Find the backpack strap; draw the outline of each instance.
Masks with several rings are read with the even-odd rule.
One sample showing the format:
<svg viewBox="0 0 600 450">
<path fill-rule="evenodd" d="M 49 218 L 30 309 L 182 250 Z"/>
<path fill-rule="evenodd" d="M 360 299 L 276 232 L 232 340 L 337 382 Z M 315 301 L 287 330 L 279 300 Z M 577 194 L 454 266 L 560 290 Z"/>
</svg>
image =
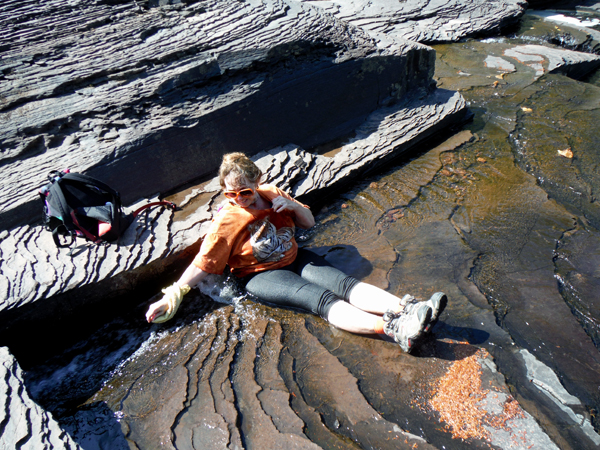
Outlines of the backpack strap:
<svg viewBox="0 0 600 450">
<path fill-rule="evenodd" d="M 63 227 L 67 228 L 63 225 L 61 225 L 52 231 L 52 236 L 56 246 L 59 248 L 66 247 L 70 247 L 75 241 L 75 233 L 68 230 L 71 239 L 70 242 L 61 243 L 59 239 L 59 232 L 58 232 L 60 227 Z"/>
<path fill-rule="evenodd" d="M 150 207 L 157 206 L 166 206 L 171 209 L 174 210 L 176 209 L 176 205 L 174 203 L 167 201 L 160 201 L 158 202 L 154 202 L 144 205 L 133 212 L 132 215 L 133 218 L 137 217 L 142 211 Z"/>
<path fill-rule="evenodd" d="M 100 243 L 102 240 L 92 234 L 82 226 L 79 223 L 74 210 L 72 210 L 71 213 L 71 218 L 76 227 L 83 233 L 86 238 L 96 244 Z"/>
</svg>

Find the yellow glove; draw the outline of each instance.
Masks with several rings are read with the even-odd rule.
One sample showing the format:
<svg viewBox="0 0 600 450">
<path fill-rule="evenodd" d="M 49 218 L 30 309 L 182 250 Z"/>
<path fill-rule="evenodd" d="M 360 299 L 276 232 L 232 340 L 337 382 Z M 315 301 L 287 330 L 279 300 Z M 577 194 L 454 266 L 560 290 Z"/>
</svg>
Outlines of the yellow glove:
<svg viewBox="0 0 600 450">
<path fill-rule="evenodd" d="M 162 323 L 171 319 L 175 314 L 181 303 L 183 296 L 189 292 L 190 288 L 187 284 L 181 285 L 174 283 L 174 284 L 162 290 L 164 295 L 161 301 L 156 303 L 162 303 L 164 304 L 152 309 L 155 304 L 150 306 L 150 308 L 147 314 L 147 318 L 148 322 L 157 323 Z"/>
</svg>

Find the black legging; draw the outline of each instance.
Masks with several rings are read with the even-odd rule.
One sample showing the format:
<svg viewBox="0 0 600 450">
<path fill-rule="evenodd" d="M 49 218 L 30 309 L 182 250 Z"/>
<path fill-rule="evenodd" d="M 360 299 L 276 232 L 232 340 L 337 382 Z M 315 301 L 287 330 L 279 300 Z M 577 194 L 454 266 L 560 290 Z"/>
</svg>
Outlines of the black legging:
<svg viewBox="0 0 600 450">
<path fill-rule="evenodd" d="M 244 277 L 241 281 L 246 284 L 246 291 L 267 302 L 280 306 L 294 307 L 309 311 L 326 319 L 332 305 L 341 300 L 348 300 L 350 292 L 359 281 L 353 277 L 347 275 L 332 266 L 322 257 L 306 249 L 299 249 L 297 257 L 293 263 L 282 268 L 258 273 Z"/>
</svg>

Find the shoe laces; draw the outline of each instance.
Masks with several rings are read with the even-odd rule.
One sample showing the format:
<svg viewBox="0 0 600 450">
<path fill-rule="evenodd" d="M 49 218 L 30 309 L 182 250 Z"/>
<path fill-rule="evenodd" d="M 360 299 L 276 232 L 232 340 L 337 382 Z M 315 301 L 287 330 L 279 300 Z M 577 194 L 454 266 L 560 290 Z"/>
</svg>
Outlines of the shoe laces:
<svg viewBox="0 0 600 450">
<path fill-rule="evenodd" d="M 401 315 L 401 312 L 395 312 L 391 310 L 387 310 L 383 315 L 382 320 L 383 318 L 384 322 L 390 322 Z"/>
</svg>

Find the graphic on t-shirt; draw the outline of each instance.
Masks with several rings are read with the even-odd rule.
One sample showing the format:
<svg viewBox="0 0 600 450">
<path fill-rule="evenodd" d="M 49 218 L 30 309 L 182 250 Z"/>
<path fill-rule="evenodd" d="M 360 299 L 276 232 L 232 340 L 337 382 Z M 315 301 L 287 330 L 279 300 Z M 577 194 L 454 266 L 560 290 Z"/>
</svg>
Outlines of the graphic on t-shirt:
<svg viewBox="0 0 600 450">
<path fill-rule="evenodd" d="M 284 253 L 290 249 L 293 245 L 291 241 L 295 232 L 294 227 L 283 227 L 278 230 L 269 220 L 269 215 L 263 219 L 250 224 L 248 228 L 251 234 L 250 241 L 254 256 L 258 262 L 275 262 L 280 260 L 284 257 Z"/>
</svg>

